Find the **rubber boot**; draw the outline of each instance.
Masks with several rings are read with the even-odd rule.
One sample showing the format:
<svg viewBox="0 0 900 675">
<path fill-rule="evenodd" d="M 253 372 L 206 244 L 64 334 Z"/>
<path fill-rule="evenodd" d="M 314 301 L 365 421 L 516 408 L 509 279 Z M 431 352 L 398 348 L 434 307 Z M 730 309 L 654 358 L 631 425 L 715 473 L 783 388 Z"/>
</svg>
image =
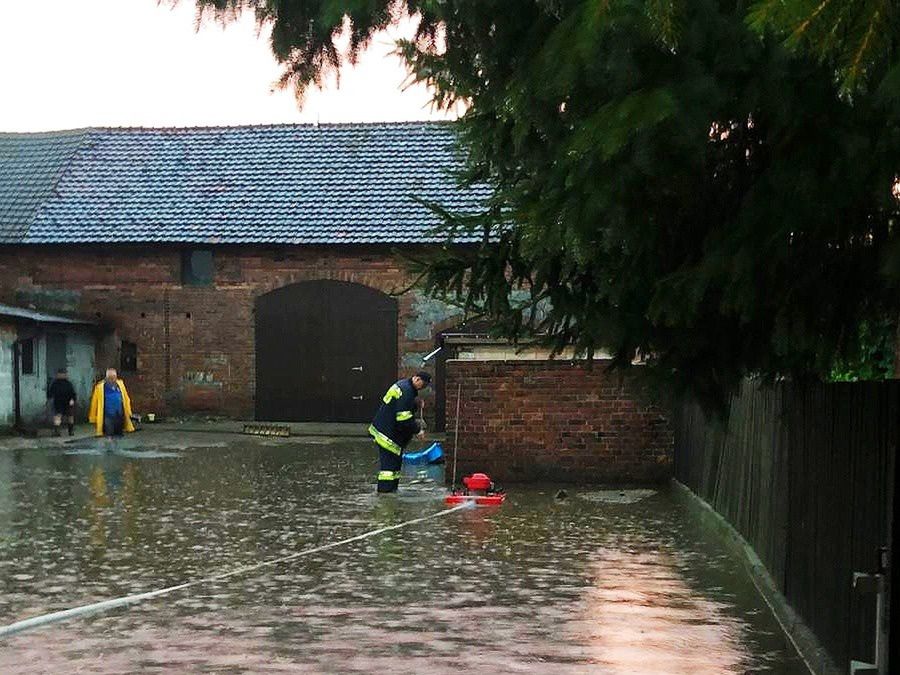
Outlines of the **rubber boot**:
<svg viewBox="0 0 900 675">
<path fill-rule="evenodd" d="M 401 472 L 402 456 L 379 447 L 380 470 L 378 474 L 377 489 L 377 493 L 392 493 L 397 491 Z"/>
<path fill-rule="evenodd" d="M 381 494 L 394 493 L 398 491 L 399 479 L 393 479 L 389 480 L 379 479 L 377 483 L 377 493 Z"/>
<path fill-rule="evenodd" d="M 54 426 L 54 430 L 53 433 L 54 437 L 60 437 L 61 435 L 61 430 L 59 426 Z"/>
<path fill-rule="evenodd" d="M 69 437 L 74 436 L 74 424 L 69 424 L 68 427 L 68 435 L 71 436 Z"/>
</svg>

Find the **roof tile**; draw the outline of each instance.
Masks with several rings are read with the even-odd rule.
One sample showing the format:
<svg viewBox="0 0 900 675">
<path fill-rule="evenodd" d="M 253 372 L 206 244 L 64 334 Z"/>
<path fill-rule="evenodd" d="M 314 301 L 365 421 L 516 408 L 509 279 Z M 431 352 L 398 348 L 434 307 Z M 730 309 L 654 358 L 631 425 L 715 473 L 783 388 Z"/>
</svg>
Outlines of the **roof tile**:
<svg viewBox="0 0 900 675">
<path fill-rule="evenodd" d="M 51 243 L 194 243 L 198 242 L 319 244 L 340 243 L 416 243 L 441 240 L 430 232 L 439 218 L 415 199 L 423 198 L 463 211 L 477 210 L 489 193 L 484 185 L 462 190 L 451 175 L 462 164 L 452 127 L 444 123 L 400 123 L 396 124 L 313 125 L 179 129 L 96 129 L 48 134 L 0 134 L 0 242 L 36 244 Z"/>
</svg>

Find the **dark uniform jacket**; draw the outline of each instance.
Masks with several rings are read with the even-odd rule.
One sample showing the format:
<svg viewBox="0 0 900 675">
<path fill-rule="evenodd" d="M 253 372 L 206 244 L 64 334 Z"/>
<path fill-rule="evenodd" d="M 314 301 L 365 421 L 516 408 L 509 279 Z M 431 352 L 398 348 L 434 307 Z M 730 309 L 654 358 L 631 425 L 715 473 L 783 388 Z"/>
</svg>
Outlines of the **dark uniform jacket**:
<svg viewBox="0 0 900 675">
<path fill-rule="evenodd" d="M 401 454 L 402 450 L 419 430 L 418 424 L 414 416 L 418 392 L 412 383 L 411 379 L 403 379 L 391 386 L 383 398 L 383 402 L 368 430 L 379 446 L 396 454 Z"/>
<path fill-rule="evenodd" d="M 47 391 L 47 398 L 52 399 L 54 411 L 58 413 L 67 413 L 70 407 L 69 402 L 76 399 L 76 392 L 71 382 L 67 379 L 56 378 L 50 384 Z"/>
</svg>

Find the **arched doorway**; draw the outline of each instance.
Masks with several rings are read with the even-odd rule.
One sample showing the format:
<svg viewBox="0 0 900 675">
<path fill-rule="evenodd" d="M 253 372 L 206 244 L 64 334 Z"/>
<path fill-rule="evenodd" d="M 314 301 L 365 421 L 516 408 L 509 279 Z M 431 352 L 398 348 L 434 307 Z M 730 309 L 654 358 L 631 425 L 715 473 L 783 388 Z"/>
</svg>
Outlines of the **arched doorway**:
<svg viewBox="0 0 900 675">
<path fill-rule="evenodd" d="M 386 388 L 396 379 L 398 342 L 397 325 L 397 301 L 376 289 L 349 282 L 323 280 L 297 283 L 269 292 L 257 298 L 255 307 L 256 361 L 256 420 L 280 421 L 362 422 L 371 419 Z"/>
</svg>

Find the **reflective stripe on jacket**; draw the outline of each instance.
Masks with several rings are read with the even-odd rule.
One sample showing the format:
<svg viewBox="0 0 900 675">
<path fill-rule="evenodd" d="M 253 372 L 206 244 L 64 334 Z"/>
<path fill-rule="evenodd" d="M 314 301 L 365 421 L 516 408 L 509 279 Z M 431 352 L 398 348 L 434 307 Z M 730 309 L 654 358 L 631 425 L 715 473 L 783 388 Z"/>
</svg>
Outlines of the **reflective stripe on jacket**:
<svg viewBox="0 0 900 675">
<path fill-rule="evenodd" d="M 369 428 L 369 432 L 379 446 L 395 454 L 401 454 L 403 447 L 407 445 L 418 430 L 414 417 L 415 406 L 418 393 L 412 383 L 411 379 L 403 379 L 392 385 L 385 394 L 382 403 Z"/>
</svg>

